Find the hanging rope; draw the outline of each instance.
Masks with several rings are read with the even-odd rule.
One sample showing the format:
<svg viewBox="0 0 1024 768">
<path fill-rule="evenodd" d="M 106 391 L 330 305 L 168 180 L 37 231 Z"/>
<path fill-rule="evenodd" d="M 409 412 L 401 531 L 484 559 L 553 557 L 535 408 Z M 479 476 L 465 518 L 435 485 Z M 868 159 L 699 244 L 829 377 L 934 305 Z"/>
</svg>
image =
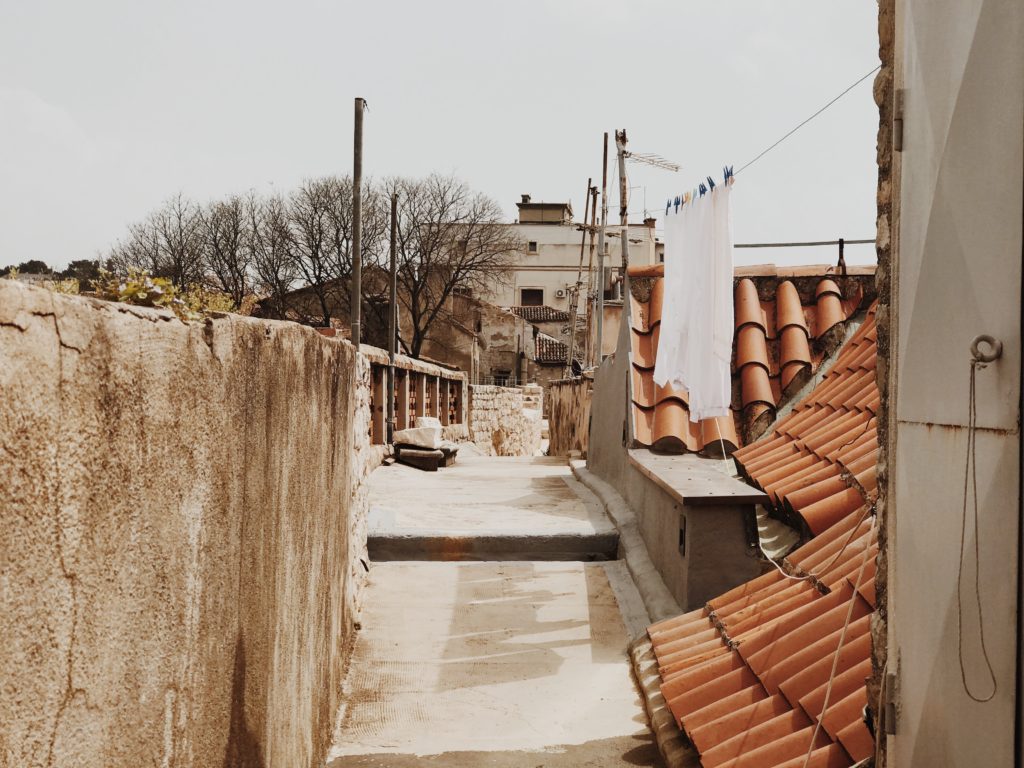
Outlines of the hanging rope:
<svg viewBox="0 0 1024 768">
<path fill-rule="evenodd" d="M 976 472 L 976 431 L 977 415 L 976 392 L 976 374 L 978 370 L 987 366 L 988 360 L 978 358 L 976 341 L 973 350 L 974 356 L 970 364 L 969 409 L 966 461 L 965 469 L 957 582 L 957 611 L 958 657 L 963 688 L 969 698 L 978 703 L 991 701 L 998 689 L 997 682 L 989 656 L 985 639 L 983 610 L 980 593 L 980 556 L 977 483 Z M 962 585 L 966 534 L 969 486 L 971 491 L 973 507 L 975 597 L 978 609 L 978 625 L 982 655 L 986 666 L 991 685 L 991 693 L 983 697 L 972 691 L 967 679 L 964 660 L 962 614 Z"/>
</svg>

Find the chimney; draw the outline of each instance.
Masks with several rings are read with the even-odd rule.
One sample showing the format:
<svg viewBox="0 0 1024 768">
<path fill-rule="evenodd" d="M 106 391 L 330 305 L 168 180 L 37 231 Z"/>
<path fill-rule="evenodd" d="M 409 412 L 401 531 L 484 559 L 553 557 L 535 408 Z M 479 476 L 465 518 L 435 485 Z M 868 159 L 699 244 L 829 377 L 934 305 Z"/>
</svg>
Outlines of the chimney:
<svg viewBox="0 0 1024 768">
<path fill-rule="evenodd" d="M 643 220 L 643 223 L 646 227 L 654 229 L 656 222 L 656 217 L 648 217 Z"/>
<path fill-rule="evenodd" d="M 531 196 L 528 194 L 522 194 L 521 197 L 521 204 L 526 205 L 524 204 L 529 204 L 531 201 Z"/>
</svg>

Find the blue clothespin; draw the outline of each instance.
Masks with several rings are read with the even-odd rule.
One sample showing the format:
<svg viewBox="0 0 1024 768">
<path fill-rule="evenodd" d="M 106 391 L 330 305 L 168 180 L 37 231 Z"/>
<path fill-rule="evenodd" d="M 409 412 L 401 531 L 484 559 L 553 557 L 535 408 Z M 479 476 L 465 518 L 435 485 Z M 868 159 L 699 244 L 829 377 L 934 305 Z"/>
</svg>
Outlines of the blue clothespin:
<svg viewBox="0 0 1024 768">
<path fill-rule="evenodd" d="M 666 204 L 665 215 L 667 216 L 669 212 L 672 202 L 671 198 L 667 200 Z"/>
<path fill-rule="evenodd" d="M 707 180 L 710 190 L 712 190 L 715 188 L 715 184 L 712 177 L 708 175 Z"/>
<path fill-rule="evenodd" d="M 675 212 L 678 213 L 680 205 L 681 205 L 681 199 L 678 195 L 674 201 L 675 208 Z"/>
<path fill-rule="evenodd" d="M 703 182 L 701 182 L 698 188 L 701 196 L 705 195 L 707 191 L 707 188 Z"/>
</svg>

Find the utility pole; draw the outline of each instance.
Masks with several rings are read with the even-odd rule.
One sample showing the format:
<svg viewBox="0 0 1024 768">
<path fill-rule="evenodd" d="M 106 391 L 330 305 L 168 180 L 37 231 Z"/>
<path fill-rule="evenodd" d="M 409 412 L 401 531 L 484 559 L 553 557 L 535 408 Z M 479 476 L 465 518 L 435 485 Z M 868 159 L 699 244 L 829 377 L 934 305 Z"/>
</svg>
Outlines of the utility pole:
<svg viewBox="0 0 1024 768">
<path fill-rule="evenodd" d="M 387 442 L 392 444 L 395 424 L 395 364 L 398 308 L 397 299 L 397 191 L 391 197 L 390 246 L 390 276 L 389 299 L 388 344 L 389 363 L 387 378 L 387 406 L 386 410 L 387 428 Z"/>
<path fill-rule="evenodd" d="M 621 253 L 621 272 L 620 279 L 624 292 L 627 288 L 626 282 L 628 262 L 628 182 L 626 169 L 627 145 L 626 129 L 616 130 L 615 136 L 619 169 L 620 201 Z"/>
<path fill-rule="evenodd" d="M 595 282 L 594 265 L 595 238 L 597 199 L 598 191 L 596 186 L 592 186 L 590 190 L 591 195 L 590 212 L 590 223 L 588 228 L 589 240 L 588 275 L 588 281 L 586 299 L 586 343 L 584 369 L 593 366 L 593 311 L 594 307 L 593 293 Z"/>
<path fill-rule="evenodd" d="M 350 296 L 351 314 L 351 340 L 358 350 L 360 345 L 361 333 L 361 270 L 362 201 L 361 197 L 363 130 L 363 114 L 366 103 L 362 97 L 356 97 L 354 104 L 354 149 L 353 172 L 353 232 L 352 249 L 353 267 Z"/>
<path fill-rule="evenodd" d="M 587 221 L 591 196 L 592 178 L 588 178 L 587 189 L 585 195 L 585 205 L 577 279 L 570 302 L 569 315 L 570 338 L 568 343 L 565 373 L 567 377 L 572 375 L 572 362 L 575 349 L 576 325 L 576 316 L 578 308 L 578 300 L 582 282 L 582 271 L 587 235 Z"/>
<path fill-rule="evenodd" d="M 601 197 L 602 201 L 601 224 L 598 233 L 598 266 L 597 270 L 598 280 L 596 303 L 596 361 L 599 366 L 602 361 L 603 349 L 604 282 L 605 230 L 607 226 L 608 209 L 607 196 L 608 137 L 608 133 L 604 131 L 603 142 L 602 183 Z"/>
</svg>

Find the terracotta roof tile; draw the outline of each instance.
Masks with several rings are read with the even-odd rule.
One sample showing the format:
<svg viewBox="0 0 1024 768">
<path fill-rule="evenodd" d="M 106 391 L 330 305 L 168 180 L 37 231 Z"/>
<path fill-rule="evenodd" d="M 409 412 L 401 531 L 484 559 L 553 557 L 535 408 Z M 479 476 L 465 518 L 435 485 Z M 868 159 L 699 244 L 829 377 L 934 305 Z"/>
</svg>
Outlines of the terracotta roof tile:
<svg viewBox="0 0 1024 768">
<path fill-rule="evenodd" d="M 538 333 L 535 340 L 536 358 L 537 362 L 549 364 L 565 363 L 568 355 L 568 348 L 566 344 L 544 333 Z"/>
<path fill-rule="evenodd" d="M 699 753 L 703 766 L 801 768 L 811 748 L 810 767 L 846 768 L 871 755 L 875 745 L 862 717 L 866 698 L 865 679 L 871 674 L 871 615 L 874 609 L 877 541 L 870 510 L 876 492 L 877 422 L 871 404 L 876 402 L 874 308 L 870 308 L 865 323 L 839 353 L 835 366 L 768 436 L 735 452 L 735 459 L 750 482 L 766 490 L 775 505 L 775 513 L 800 519 L 812 538 L 784 559 L 789 573 L 815 577 L 793 580 L 773 570 L 712 600 L 702 609 L 651 627 L 649 632 L 662 673 L 662 685 L 669 707 Z M 765 370 L 757 360 L 747 360 L 744 369 Z M 833 289 L 822 280 L 822 295 L 833 296 Z M 833 669 L 828 707 L 822 712 Z M 760 331 L 754 322 L 742 326 Z M 795 308 L 785 309 L 795 321 Z M 815 737 L 815 722 L 822 722 Z"/>
<path fill-rule="evenodd" d="M 507 309 L 513 313 L 529 322 L 568 322 L 570 316 L 567 311 L 561 310 L 545 305 L 538 306 L 512 306 Z"/>
<path fill-rule="evenodd" d="M 719 432 L 734 436 L 727 453 L 741 445 L 740 424 L 745 432 L 773 417 L 782 400 L 802 385 L 823 360 L 827 351 L 822 345 L 823 335 L 842 325 L 861 306 L 866 290 L 856 281 L 843 283 L 852 294 L 844 298 L 837 278 L 825 277 L 824 267 L 819 272 L 799 270 L 773 271 L 769 277 L 755 272 L 752 277 L 738 278 L 735 285 L 735 333 L 733 371 L 733 415 L 721 429 L 697 430 L 683 424 L 678 404 L 662 409 L 663 396 L 649 380 L 636 377 L 636 371 L 654 371 L 664 298 L 663 267 L 631 268 L 630 335 L 630 359 L 634 372 L 632 393 L 635 443 L 670 451 L 718 452 L 704 439 L 707 431 L 715 443 Z M 866 392 L 857 406 L 866 411 L 877 405 Z M 836 381 L 832 395 L 841 398 L 846 392 Z M 686 393 L 675 393 L 685 411 Z M 870 369 L 853 358 L 856 371 Z M 843 383 L 864 388 L 863 379 Z"/>
</svg>

